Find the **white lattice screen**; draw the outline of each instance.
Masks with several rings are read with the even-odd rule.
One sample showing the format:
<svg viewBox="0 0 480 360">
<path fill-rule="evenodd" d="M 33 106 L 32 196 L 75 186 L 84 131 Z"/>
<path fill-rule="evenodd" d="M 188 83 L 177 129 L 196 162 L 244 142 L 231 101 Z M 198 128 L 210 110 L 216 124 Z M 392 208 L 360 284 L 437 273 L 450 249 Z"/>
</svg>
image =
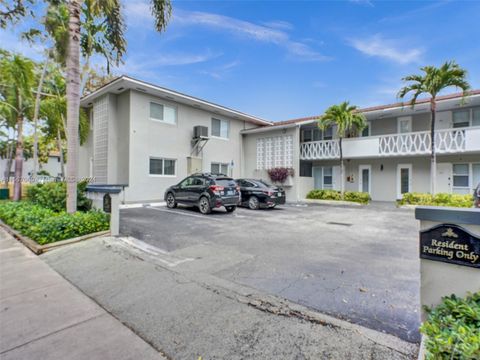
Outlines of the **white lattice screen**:
<svg viewBox="0 0 480 360">
<path fill-rule="evenodd" d="M 94 143 L 93 164 L 93 172 L 94 182 L 99 183 L 107 183 L 108 148 L 108 95 L 96 100 L 93 106 Z"/>
<path fill-rule="evenodd" d="M 281 136 L 261 138 L 257 139 L 256 156 L 256 169 L 270 169 L 276 167 L 284 167 L 291 168 L 293 165 L 293 138 L 290 134 L 285 136 Z"/>
</svg>

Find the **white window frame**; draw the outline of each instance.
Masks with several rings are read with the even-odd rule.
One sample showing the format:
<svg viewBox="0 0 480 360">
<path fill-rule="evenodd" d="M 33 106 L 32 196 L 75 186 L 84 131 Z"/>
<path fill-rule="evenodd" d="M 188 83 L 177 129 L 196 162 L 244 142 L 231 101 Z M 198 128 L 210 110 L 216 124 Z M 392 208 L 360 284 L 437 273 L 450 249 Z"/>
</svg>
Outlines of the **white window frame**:
<svg viewBox="0 0 480 360">
<path fill-rule="evenodd" d="M 454 127 L 454 113 L 457 112 L 468 112 L 468 123 L 469 123 L 468 127 L 472 127 L 473 125 L 473 113 L 475 110 L 480 111 L 480 107 L 470 107 L 472 108 L 464 109 L 460 109 L 452 110 L 452 123 L 451 125 L 453 129 Z"/>
<path fill-rule="evenodd" d="M 211 131 L 210 129 L 211 136 L 212 138 L 224 140 L 229 140 L 230 138 L 230 120 L 220 118 L 216 117 L 212 117 L 211 120 Z M 227 137 L 218 136 L 213 134 L 213 120 L 217 120 L 220 121 L 220 134 L 222 133 L 221 128 L 222 130 L 222 124 L 225 123 L 227 124 Z"/>
<path fill-rule="evenodd" d="M 172 126 L 176 126 L 178 121 L 178 107 L 176 106 L 167 105 L 167 104 L 154 100 L 149 100 L 148 110 L 149 112 L 149 119 L 156 122 Z M 150 108 L 152 103 L 154 104 L 163 106 L 164 112 L 164 118 L 163 120 L 151 117 L 150 110 L 151 112 L 151 108 Z M 174 123 L 169 122 L 165 121 L 165 108 L 169 108 L 174 109 L 175 113 L 175 119 Z"/>
<path fill-rule="evenodd" d="M 452 172 L 451 189 L 452 193 L 456 193 L 454 189 L 462 190 L 466 190 L 468 194 L 472 193 L 476 184 L 473 183 L 473 166 L 476 165 L 480 165 L 480 163 L 478 162 L 454 162 L 456 163 L 452 163 Z M 454 178 L 456 175 L 459 176 L 468 176 L 468 185 L 466 186 L 455 186 L 454 183 Z M 467 165 L 468 167 L 468 173 L 467 175 L 463 174 L 455 174 L 454 171 L 454 165 Z M 461 192 L 457 193 L 460 194 L 464 194 Z"/>
<path fill-rule="evenodd" d="M 161 177 L 172 178 L 177 177 L 177 159 L 173 158 L 160 157 L 156 156 L 149 156 L 148 161 L 148 166 L 149 176 L 152 177 Z M 160 160 L 162 160 L 162 174 L 151 174 L 150 171 L 150 161 L 151 159 Z M 174 161 L 174 173 L 172 176 L 171 174 L 165 175 L 165 160 Z"/>
<path fill-rule="evenodd" d="M 323 166 L 321 167 L 322 171 L 322 176 L 321 178 L 322 190 L 333 190 L 334 188 L 334 166 Z M 330 176 L 332 180 L 331 183 L 332 184 L 328 184 L 329 188 L 326 188 L 325 181 L 325 176 Z M 325 168 L 330 168 L 331 170 L 331 175 L 325 175 Z"/>
<path fill-rule="evenodd" d="M 212 165 L 218 165 L 220 173 L 221 173 L 221 170 L 222 166 L 226 166 L 227 168 L 227 173 L 226 171 L 225 175 L 229 176 L 230 166 L 230 164 L 229 163 L 217 162 L 211 162 L 210 165 L 210 172 L 213 173 L 212 170 Z"/>
<path fill-rule="evenodd" d="M 397 117 L 397 133 L 400 134 L 407 134 L 412 132 L 412 116 L 400 116 L 402 117 Z M 405 133 L 401 133 L 401 125 L 400 125 L 402 121 L 404 121 L 407 120 L 409 125 L 409 131 Z"/>
</svg>

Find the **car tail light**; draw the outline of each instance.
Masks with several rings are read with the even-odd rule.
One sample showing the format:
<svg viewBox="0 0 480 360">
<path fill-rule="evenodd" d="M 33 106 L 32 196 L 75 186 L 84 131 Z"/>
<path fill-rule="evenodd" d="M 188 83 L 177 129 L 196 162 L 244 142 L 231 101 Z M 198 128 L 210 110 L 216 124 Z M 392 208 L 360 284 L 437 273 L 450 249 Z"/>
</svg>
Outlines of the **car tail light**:
<svg viewBox="0 0 480 360">
<path fill-rule="evenodd" d="M 216 185 L 212 185 L 209 187 L 215 194 L 219 195 L 221 191 L 224 191 L 224 187 L 222 186 Z"/>
</svg>

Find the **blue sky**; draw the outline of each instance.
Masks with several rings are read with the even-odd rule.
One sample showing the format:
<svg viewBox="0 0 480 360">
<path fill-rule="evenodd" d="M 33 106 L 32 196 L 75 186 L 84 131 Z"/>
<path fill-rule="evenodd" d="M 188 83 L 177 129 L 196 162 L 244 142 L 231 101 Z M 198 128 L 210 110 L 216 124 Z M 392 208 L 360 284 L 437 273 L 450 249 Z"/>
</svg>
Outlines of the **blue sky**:
<svg viewBox="0 0 480 360">
<path fill-rule="evenodd" d="M 306 1 L 302 2 L 270 1 L 173 1 L 173 18 L 166 32 L 159 34 L 154 31 L 147 1 L 125 0 L 124 4 L 127 23 L 128 52 L 123 65 L 113 71 L 117 74 L 125 74 L 227 106 L 273 121 L 320 114 L 330 105 L 346 100 L 361 107 L 383 104 L 397 101 L 396 94 L 402 85 L 401 77 L 417 72 L 421 65 L 439 65 L 447 60 L 454 59 L 469 72 L 469 80 L 473 88 L 480 88 L 480 2 L 474 1 L 401 2 L 389 1 Z M 19 43 L 14 30 L 0 31 L 0 45 L 35 57 L 35 49 Z"/>
</svg>

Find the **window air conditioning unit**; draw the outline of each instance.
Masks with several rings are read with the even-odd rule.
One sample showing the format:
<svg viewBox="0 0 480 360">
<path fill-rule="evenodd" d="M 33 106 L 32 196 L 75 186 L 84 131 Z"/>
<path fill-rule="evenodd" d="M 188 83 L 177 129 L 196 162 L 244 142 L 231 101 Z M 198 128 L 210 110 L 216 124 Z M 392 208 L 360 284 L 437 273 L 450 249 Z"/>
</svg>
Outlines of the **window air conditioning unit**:
<svg viewBox="0 0 480 360">
<path fill-rule="evenodd" d="M 194 126 L 194 137 L 195 139 L 208 138 L 208 127 L 204 126 Z"/>
</svg>

